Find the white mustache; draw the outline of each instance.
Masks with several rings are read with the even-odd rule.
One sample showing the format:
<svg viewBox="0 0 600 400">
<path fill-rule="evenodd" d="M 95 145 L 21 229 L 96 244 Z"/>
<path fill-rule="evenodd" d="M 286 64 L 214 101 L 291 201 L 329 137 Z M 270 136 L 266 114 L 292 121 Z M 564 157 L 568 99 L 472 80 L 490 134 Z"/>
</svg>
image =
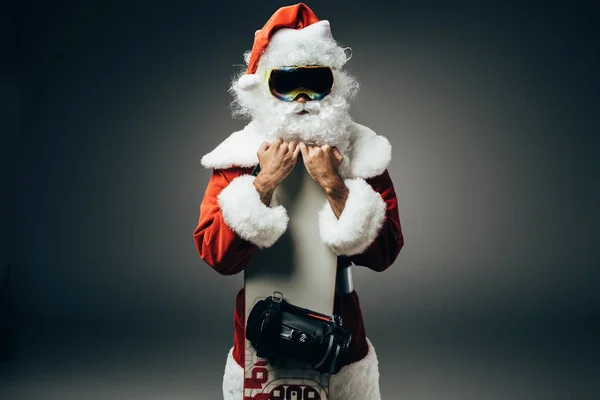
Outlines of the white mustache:
<svg viewBox="0 0 600 400">
<path fill-rule="evenodd" d="M 309 101 L 305 103 L 292 102 L 285 110 L 285 114 L 294 114 L 299 113 L 303 111 L 307 111 L 312 114 L 317 114 L 321 107 L 321 105 L 318 101 Z"/>
</svg>

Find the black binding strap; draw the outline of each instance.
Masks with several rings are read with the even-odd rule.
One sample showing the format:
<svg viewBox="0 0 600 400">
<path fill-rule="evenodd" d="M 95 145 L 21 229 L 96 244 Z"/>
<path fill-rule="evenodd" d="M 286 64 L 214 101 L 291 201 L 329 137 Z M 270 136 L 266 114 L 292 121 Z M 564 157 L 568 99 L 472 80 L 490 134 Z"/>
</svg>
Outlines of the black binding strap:
<svg viewBox="0 0 600 400">
<path fill-rule="evenodd" d="M 279 292 L 275 292 L 270 301 L 266 310 L 263 315 L 260 329 L 258 335 L 256 350 L 259 357 L 268 357 L 273 355 L 278 349 L 277 345 L 281 327 L 281 310 L 282 294 Z"/>
<path fill-rule="evenodd" d="M 335 374 L 347 363 L 349 355 L 348 351 L 351 340 L 351 334 L 343 328 L 341 319 L 338 315 L 328 316 L 292 305 L 284 300 L 281 292 L 275 292 L 274 295 L 256 303 L 249 314 L 246 329 L 246 338 L 251 342 L 259 357 L 268 359 L 273 365 L 275 360 L 279 361 L 289 357 L 301 360 L 310 364 L 312 368 L 320 372 Z"/>
</svg>

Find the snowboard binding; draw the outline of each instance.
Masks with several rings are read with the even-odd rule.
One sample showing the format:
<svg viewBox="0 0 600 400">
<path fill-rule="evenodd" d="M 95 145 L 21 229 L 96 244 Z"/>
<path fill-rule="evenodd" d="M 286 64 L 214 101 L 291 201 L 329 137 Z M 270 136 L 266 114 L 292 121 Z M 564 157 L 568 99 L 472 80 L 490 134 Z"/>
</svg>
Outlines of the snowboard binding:
<svg viewBox="0 0 600 400">
<path fill-rule="evenodd" d="M 336 374 L 343 366 L 347 364 L 351 334 L 342 327 L 342 318 L 336 315 L 328 316 L 292 305 L 284 300 L 281 292 L 275 291 L 273 295 L 256 303 L 249 315 L 246 328 L 246 337 L 252 344 L 256 351 L 257 356 L 270 360 L 280 360 L 289 357 L 309 363 L 313 369 L 322 373 Z"/>
</svg>

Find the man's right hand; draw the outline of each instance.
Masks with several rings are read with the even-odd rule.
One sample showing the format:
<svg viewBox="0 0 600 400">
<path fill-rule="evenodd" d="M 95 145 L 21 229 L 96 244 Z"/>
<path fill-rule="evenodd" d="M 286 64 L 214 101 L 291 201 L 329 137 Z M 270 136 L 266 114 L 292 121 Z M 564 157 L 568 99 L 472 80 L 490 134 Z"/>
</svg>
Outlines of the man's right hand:
<svg viewBox="0 0 600 400">
<path fill-rule="evenodd" d="M 271 143 L 263 142 L 257 153 L 260 166 L 260 171 L 255 179 L 254 184 L 261 198 L 262 202 L 268 206 L 275 188 L 289 175 L 296 163 L 301 149 L 295 141 L 285 142 L 281 138 L 277 138 Z"/>
</svg>

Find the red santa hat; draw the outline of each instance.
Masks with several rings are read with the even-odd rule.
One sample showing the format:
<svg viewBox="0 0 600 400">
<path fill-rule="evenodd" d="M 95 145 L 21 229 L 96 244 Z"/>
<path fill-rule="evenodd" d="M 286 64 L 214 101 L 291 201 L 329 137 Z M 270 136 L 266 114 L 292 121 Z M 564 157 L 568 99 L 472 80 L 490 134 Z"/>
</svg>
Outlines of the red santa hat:
<svg viewBox="0 0 600 400">
<path fill-rule="evenodd" d="M 312 10 L 302 2 L 294 5 L 279 8 L 266 23 L 261 30 L 256 31 L 252 50 L 249 59 L 246 74 L 241 76 L 238 82 L 239 87 L 243 89 L 248 89 L 255 86 L 260 83 L 260 79 L 256 74 L 259 62 L 261 57 L 267 48 L 291 48 L 300 41 L 315 40 L 326 38 L 332 38 L 328 20 L 319 20 Z"/>
</svg>

